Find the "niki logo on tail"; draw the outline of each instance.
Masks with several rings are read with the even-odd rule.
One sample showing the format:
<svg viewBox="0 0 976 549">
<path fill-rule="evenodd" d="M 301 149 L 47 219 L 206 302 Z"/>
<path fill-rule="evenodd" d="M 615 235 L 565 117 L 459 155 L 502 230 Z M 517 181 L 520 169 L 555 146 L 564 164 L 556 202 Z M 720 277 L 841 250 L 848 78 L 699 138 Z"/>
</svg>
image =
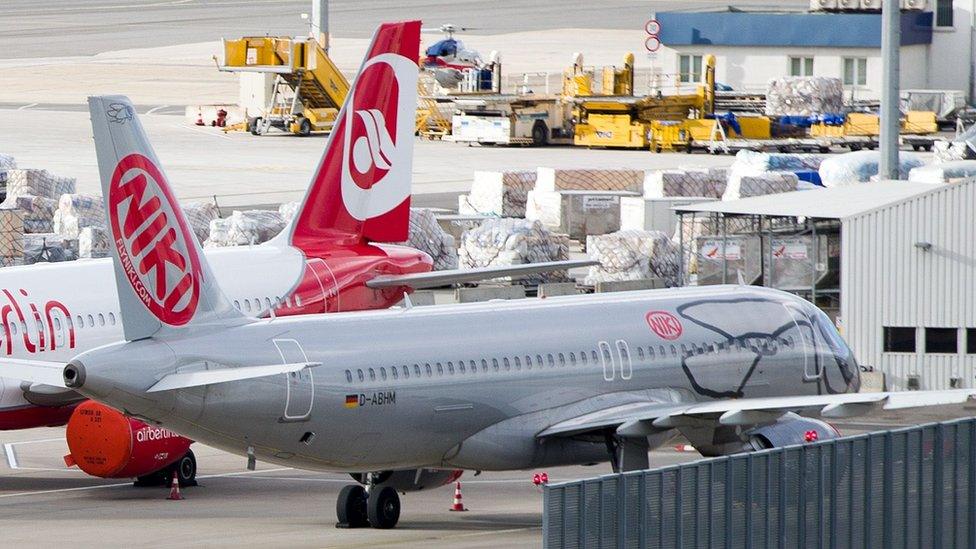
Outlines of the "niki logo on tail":
<svg viewBox="0 0 976 549">
<path fill-rule="evenodd" d="M 190 242 L 193 235 L 179 211 L 162 173 L 150 159 L 138 153 L 133 153 L 121 159 L 114 170 L 108 195 L 109 215 L 116 246 L 126 277 L 137 295 L 151 313 L 164 323 L 174 326 L 184 325 L 193 318 L 200 296 L 201 274 L 200 259 Z"/>
<path fill-rule="evenodd" d="M 343 202 L 352 217 L 359 220 L 370 219 L 391 211 L 409 197 L 411 176 L 410 170 L 411 140 L 414 132 L 413 101 L 418 75 L 417 64 L 406 57 L 393 53 L 384 53 L 369 59 L 364 65 L 353 90 L 340 131 L 343 136 L 343 159 L 341 173 L 341 186 Z"/>
</svg>

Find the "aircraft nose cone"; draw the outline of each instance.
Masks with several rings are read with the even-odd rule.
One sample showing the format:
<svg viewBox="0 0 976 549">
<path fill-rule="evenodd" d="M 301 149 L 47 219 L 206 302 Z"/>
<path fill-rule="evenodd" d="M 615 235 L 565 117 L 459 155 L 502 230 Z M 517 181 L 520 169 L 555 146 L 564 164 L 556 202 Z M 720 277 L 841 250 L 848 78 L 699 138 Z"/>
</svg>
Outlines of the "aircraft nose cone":
<svg viewBox="0 0 976 549">
<path fill-rule="evenodd" d="M 69 388 L 76 389 L 81 388 L 84 384 L 86 376 L 86 371 L 84 366 L 79 360 L 72 360 L 65 368 L 63 373 L 64 377 L 65 386 Z"/>
</svg>

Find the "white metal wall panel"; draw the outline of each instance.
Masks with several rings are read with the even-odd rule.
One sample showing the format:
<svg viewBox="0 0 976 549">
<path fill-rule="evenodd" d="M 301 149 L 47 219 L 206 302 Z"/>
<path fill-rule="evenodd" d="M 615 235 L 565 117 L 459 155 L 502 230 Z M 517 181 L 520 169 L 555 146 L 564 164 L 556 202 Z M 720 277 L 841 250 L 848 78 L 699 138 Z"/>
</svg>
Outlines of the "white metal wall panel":
<svg viewBox="0 0 976 549">
<path fill-rule="evenodd" d="M 962 377 L 964 387 L 976 387 L 976 355 L 966 355 L 964 327 L 976 328 L 976 181 L 946 186 L 917 197 L 845 220 L 842 228 L 841 283 L 842 292 L 841 313 L 845 338 L 852 347 L 859 362 L 879 368 L 887 374 L 889 388 L 904 389 L 909 375 L 919 375 L 922 389 L 948 388 L 950 377 Z M 905 326 L 919 328 L 916 354 L 883 353 L 882 330 L 883 326 Z M 924 354 L 924 334 L 921 329 L 927 327 L 959 328 L 959 354 Z M 915 246 L 921 242 L 932 243 L 928 252 Z"/>
</svg>

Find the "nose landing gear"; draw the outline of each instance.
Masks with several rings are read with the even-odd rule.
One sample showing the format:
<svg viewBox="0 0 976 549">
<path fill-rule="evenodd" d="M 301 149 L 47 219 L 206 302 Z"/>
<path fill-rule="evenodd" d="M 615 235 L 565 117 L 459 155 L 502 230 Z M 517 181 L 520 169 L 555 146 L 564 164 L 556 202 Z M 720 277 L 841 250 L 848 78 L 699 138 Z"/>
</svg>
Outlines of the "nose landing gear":
<svg viewBox="0 0 976 549">
<path fill-rule="evenodd" d="M 379 529 L 389 529 L 395 527 L 398 521 L 401 507 L 399 496 L 394 488 L 390 486 L 378 486 L 380 479 L 378 475 L 372 473 L 365 475 L 366 486 L 358 484 L 347 485 L 340 491 L 337 501 L 337 528 L 360 528 L 370 526 Z"/>
</svg>

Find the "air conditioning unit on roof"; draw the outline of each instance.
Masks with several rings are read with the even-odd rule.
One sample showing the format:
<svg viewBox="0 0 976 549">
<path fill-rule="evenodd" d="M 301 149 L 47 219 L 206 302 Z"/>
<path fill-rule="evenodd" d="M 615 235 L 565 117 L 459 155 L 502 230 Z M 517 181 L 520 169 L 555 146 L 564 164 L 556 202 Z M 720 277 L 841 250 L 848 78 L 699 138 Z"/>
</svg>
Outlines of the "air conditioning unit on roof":
<svg viewBox="0 0 976 549">
<path fill-rule="evenodd" d="M 860 4 L 860 8 L 864 10 L 881 10 L 882 6 L 882 0 L 861 0 Z"/>
<path fill-rule="evenodd" d="M 907 10 L 925 10 L 927 6 L 927 0 L 902 0 L 902 9 Z"/>
<path fill-rule="evenodd" d="M 838 0 L 837 5 L 838 9 L 860 9 L 861 5 L 861 0 Z"/>
<path fill-rule="evenodd" d="M 810 0 L 810 11 L 833 10 L 837 9 L 838 5 L 838 0 Z"/>
</svg>

